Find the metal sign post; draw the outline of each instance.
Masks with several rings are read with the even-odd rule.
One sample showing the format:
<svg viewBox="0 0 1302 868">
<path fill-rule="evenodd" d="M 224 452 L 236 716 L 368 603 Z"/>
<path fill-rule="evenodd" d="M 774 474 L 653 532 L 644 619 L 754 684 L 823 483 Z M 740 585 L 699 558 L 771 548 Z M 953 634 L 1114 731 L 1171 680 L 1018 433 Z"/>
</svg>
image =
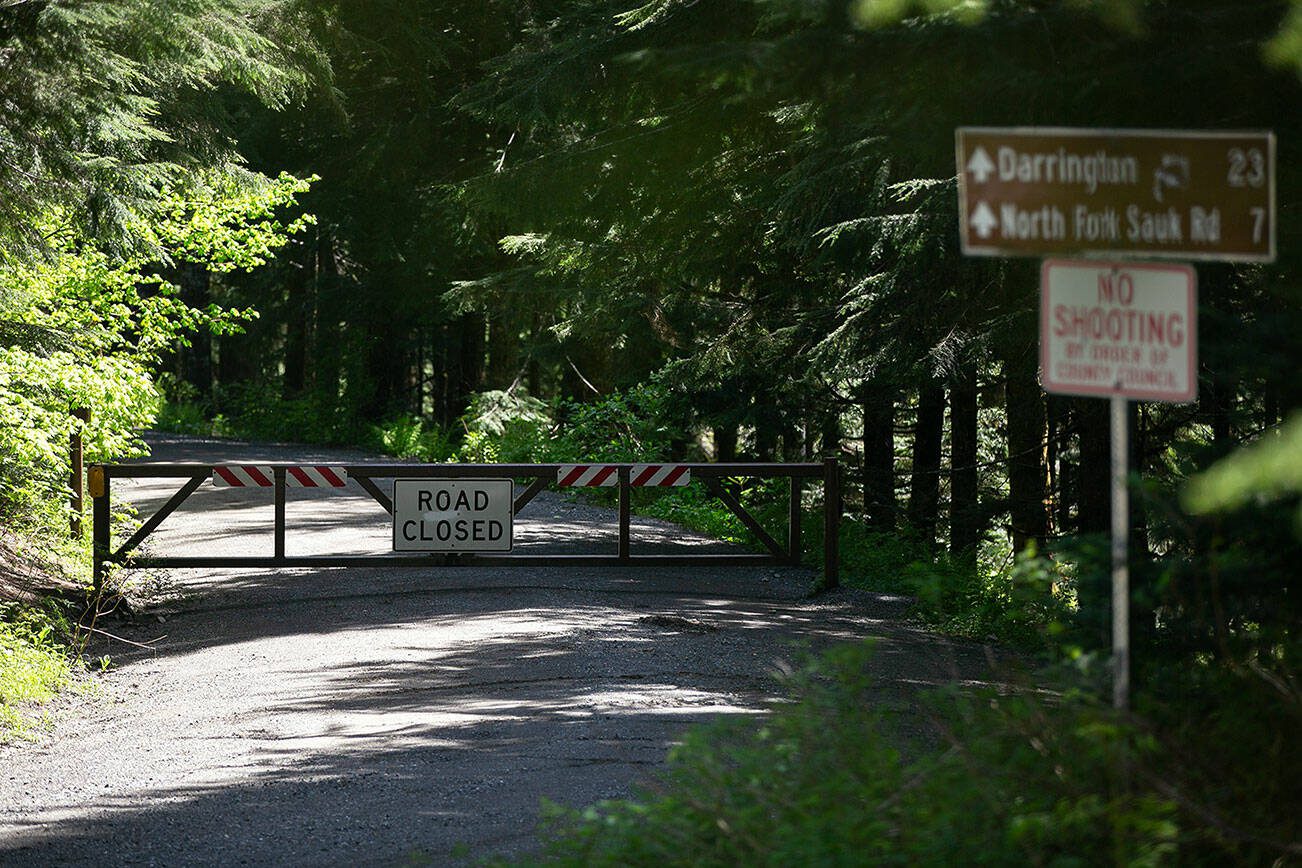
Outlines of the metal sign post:
<svg viewBox="0 0 1302 868">
<path fill-rule="evenodd" d="M 1129 704 L 1129 584 L 1128 557 L 1129 513 L 1127 477 L 1128 472 L 1128 401 L 1119 389 L 1110 399 L 1111 419 L 1111 531 L 1112 602 L 1113 706 L 1119 710 L 1126 710 Z"/>
</svg>

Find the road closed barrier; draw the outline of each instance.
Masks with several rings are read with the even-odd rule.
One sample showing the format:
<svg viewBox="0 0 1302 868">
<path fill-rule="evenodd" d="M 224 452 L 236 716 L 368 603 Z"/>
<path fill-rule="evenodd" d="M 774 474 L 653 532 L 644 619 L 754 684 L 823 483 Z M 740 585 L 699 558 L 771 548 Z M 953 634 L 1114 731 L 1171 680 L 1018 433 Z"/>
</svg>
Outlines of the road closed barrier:
<svg viewBox="0 0 1302 868">
<path fill-rule="evenodd" d="M 142 463 L 92 465 L 88 475 L 93 503 L 94 584 L 101 588 L 107 564 L 134 567 L 256 568 L 360 566 L 483 566 L 574 565 L 601 566 L 657 565 L 661 566 L 799 564 L 802 556 L 801 523 L 804 480 L 821 480 L 824 488 L 824 586 L 838 583 L 839 475 L 834 458 L 821 463 L 503 464 L 351 464 L 347 465 Z M 242 556 L 163 556 L 138 554 L 139 546 L 201 486 L 208 482 L 219 488 L 270 489 L 274 506 L 273 542 L 270 554 Z M 760 553 L 634 553 L 630 532 L 630 490 L 681 486 L 698 481 L 733 513 L 766 550 Z M 291 488 L 342 489 L 351 483 L 359 487 L 392 517 L 392 555 L 287 556 L 286 492 Z M 515 518 L 539 492 L 550 487 L 617 487 L 618 541 L 614 553 L 558 554 L 513 551 Z M 170 478 L 184 480 L 180 488 L 123 542 L 115 546 L 112 538 L 110 500 L 113 479 Z M 726 481 L 739 478 L 789 479 L 789 503 L 786 540 L 780 543 L 741 503 Z M 376 482 L 392 481 L 391 496 Z"/>
</svg>

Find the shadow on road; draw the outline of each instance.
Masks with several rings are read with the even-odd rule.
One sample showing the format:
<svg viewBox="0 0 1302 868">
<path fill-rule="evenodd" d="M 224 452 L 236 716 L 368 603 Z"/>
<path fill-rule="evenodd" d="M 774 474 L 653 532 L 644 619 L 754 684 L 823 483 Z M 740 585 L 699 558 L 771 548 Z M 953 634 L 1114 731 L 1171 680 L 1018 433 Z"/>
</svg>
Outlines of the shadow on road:
<svg viewBox="0 0 1302 868">
<path fill-rule="evenodd" d="M 401 864 L 419 858 L 446 863 L 460 843 L 475 857 L 528 852 L 543 797 L 573 806 L 629 794 L 655 771 L 689 724 L 762 714 L 784 696 L 783 679 L 805 656 L 840 642 L 874 639 L 871 677 L 881 706 L 900 710 L 903 731 L 923 732 L 911 710 L 920 686 L 984 678 L 988 668 L 980 649 L 945 642 L 908 624 L 901 600 L 846 590 L 810 599 L 811 571 L 768 568 L 472 568 L 175 571 L 163 577 L 163 595 L 109 629 L 157 650 L 108 644 L 116 662 L 104 700 L 92 701 L 39 750 L 10 750 L 0 782 L 0 864 Z M 200 491 L 193 504 L 164 523 L 154 544 L 171 552 L 254 554 L 269 548 L 271 507 L 266 493 Z M 351 492 L 297 493 L 288 513 L 302 551 L 383 551 L 389 540 L 385 514 L 367 497 Z M 614 541 L 610 511 L 545 494 L 519 524 L 522 541 L 588 549 Z M 356 456 L 172 440 L 158 448 L 167 461 L 357 460 Z M 644 521 L 634 535 L 645 546 L 721 546 L 662 522 Z M 166 499 L 175 484 L 150 482 L 113 489 L 147 508 Z"/>
<path fill-rule="evenodd" d="M 516 607 L 390 620 L 387 632 L 368 643 L 347 643 L 325 668 L 313 648 L 299 658 L 267 660 L 260 667 L 274 674 L 274 687 L 260 683 L 249 669 L 228 674 L 251 708 L 216 710 L 198 696 L 186 716 L 214 716 L 214 724 L 177 728 L 166 740 L 167 760 L 192 771 L 184 780 L 118 786 L 39 818 L 43 828 L 18 826 L 9 844 L 0 845 L 5 864 L 84 859 L 112 841 L 116 860 L 173 864 L 281 864 L 398 863 L 419 853 L 442 865 L 463 844 L 472 855 L 527 853 L 535 844 L 533 828 L 543 797 L 573 806 L 628 795 L 659 766 L 686 726 L 725 717 L 761 714 L 781 694 L 782 673 L 796 667 L 804 652 L 865 635 L 865 623 L 754 605 L 734 609 L 693 598 L 666 597 L 645 610 L 586 605 Z M 919 678 L 942 683 L 975 666 L 962 649 L 881 638 L 873 662 L 880 704 L 906 712 Z M 374 624 L 356 613 L 333 628 L 372 636 Z M 247 637 L 265 637 L 265 622 L 242 625 Z M 158 714 L 170 720 L 177 709 L 165 706 Z"/>
</svg>

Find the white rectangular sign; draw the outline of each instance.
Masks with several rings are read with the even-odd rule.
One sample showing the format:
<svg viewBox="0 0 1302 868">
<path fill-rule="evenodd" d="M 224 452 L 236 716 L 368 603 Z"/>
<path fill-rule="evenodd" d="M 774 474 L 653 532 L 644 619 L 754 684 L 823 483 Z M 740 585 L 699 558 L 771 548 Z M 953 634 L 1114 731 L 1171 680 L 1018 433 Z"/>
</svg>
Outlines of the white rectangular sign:
<svg viewBox="0 0 1302 868">
<path fill-rule="evenodd" d="M 1190 266 L 1116 262 L 1046 260 L 1042 268 L 1041 323 L 1041 375 L 1043 388 L 1050 393 L 1093 396 L 1119 395 L 1136 400 L 1191 402 L 1197 396 L 1197 350 L 1196 275 Z"/>
<path fill-rule="evenodd" d="M 512 546 L 514 487 L 511 479 L 395 479 L 393 496 L 393 551 L 464 552 L 509 552 Z"/>
</svg>

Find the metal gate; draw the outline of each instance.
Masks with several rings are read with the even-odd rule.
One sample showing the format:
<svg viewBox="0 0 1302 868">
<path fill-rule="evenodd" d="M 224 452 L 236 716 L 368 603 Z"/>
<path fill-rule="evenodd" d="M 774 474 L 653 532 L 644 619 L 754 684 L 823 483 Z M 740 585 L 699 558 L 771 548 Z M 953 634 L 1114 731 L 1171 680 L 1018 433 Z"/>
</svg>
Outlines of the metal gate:
<svg viewBox="0 0 1302 868">
<path fill-rule="evenodd" d="M 575 467 L 595 467 L 605 474 L 600 483 L 618 487 L 618 541 L 615 553 L 574 554 L 548 553 L 502 554 L 440 553 L 338 556 L 286 556 L 286 490 L 291 487 L 340 487 L 327 468 L 264 461 L 255 466 L 182 463 L 92 464 L 88 477 L 93 504 L 94 587 L 101 588 L 108 563 L 127 568 L 165 567 L 242 568 L 362 566 L 505 566 L 572 565 L 593 566 L 798 565 L 802 555 L 801 524 L 803 483 L 808 479 L 822 480 L 824 491 L 824 587 L 836 587 L 839 578 L 837 541 L 841 508 L 837 462 L 830 458 L 821 463 L 695 463 L 664 465 L 703 483 L 768 550 L 762 553 L 634 554 L 630 537 L 630 493 L 640 478 L 650 478 L 643 465 L 606 463 L 597 465 L 523 464 L 333 464 L 355 482 L 391 516 L 395 508 L 390 497 L 376 484 L 376 480 L 421 479 L 530 479 L 527 485 L 514 490 L 513 513 L 518 513 L 543 489 L 582 477 L 570 471 Z M 271 553 L 264 556 L 132 556 L 133 552 L 210 477 L 234 486 L 247 485 L 270 488 L 274 505 L 274 539 Z M 178 490 L 126 540 L 115 548 L 111 537 L 110 496 L 113 479 L 169 478 L 186 480 Z M 725 480 L 733 478 L 785 478 L 789 480 L 788 533 L 783 546 L 747 511 Z"/>
</svg>

